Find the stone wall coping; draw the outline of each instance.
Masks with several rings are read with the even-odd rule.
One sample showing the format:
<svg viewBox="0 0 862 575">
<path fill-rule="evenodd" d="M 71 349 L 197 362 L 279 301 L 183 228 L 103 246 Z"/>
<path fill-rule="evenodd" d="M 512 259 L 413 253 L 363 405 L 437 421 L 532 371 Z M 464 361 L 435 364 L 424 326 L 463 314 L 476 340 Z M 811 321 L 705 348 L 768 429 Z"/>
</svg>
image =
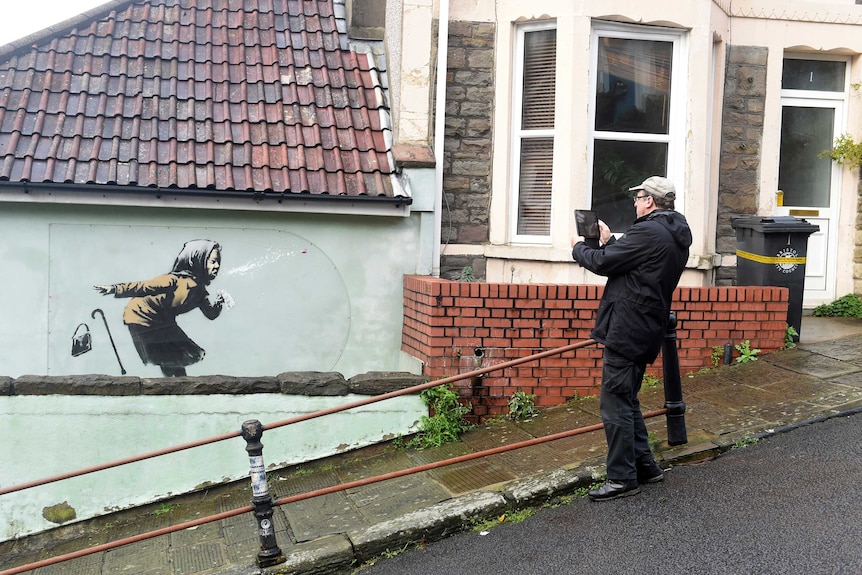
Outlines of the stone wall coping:
<svg viewBox="0 0 862 575">
<path fill-rule="evenodd" d="M 58 376 L 46 375 L 24 375 L 17 377 L 0 376 L 0 396 L 68 395 L 95 396 L 183 395 L 201 395 L 224 394 L 234 395 L 275 393 L 289 395 L 315 396 L 376 395 L 396 391 L 428 382 L 429 377 L 403 372 L 371 372 L 357 375 L 347 380 L 338 372 L 303 371 L 282 373 L 275 376 L 241 376 L 215 375 L 162 378 L 142 378 L 134 376 L 117 376 L 101 374 L 67 375 Z"/>
</svg>

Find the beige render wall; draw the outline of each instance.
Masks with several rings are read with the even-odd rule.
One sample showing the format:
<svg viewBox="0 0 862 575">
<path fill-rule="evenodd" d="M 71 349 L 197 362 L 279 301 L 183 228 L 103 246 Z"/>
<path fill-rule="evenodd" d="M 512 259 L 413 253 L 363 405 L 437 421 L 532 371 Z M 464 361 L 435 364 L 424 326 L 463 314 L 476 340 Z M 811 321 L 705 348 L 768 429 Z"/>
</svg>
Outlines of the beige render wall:
<svg viewBox="0 0 862 575">
<path fill-rule="evenodd" d="M 391 99 L 390 103 L 395 144 L 404 146 L 429 145 L 432 136 L 433 98 L 437 34 L 437 8 L 433 0 L 390 0 L 387 4 L 386 48 Z"/>
<path fill-rule="evenodd" d="M 849 57 L 851 84 L 862 81 L 862 5 L 856 5 L 854 1 L 802 2 L 767 0 L 732 3 L 732 36 L 734 44 L 755 44 L 768 48 L 767 79 L 768 88 L 764 104 L 763 135 L 760 172 L 756 182 L 759 192 L 756 208 L 758 214 L 772 214 L 777 186 L 781 99 L 780 86 L 783 53 L 844 55 Z M 862 228 L 859 224 L 859 172 L 843 168 L 842 173 L 838 228 L 836 243 L 836 297 L 862 291 Z M 851 87 L 846 107 L 846 131 L 858 141 L 862 138 L 862 92 Z"/>
</svg>

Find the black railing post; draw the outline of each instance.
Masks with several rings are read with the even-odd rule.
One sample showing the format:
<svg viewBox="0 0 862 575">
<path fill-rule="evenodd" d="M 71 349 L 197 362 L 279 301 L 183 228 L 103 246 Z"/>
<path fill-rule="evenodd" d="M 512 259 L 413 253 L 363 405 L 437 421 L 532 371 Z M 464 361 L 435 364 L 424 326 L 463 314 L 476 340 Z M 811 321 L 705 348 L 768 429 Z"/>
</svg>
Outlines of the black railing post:
<svg viewBox="0 0 862 575">
<path fill-rule="evenodd" d="M 241 427 L 241 434 L 247 443 L 246 450 L 249 454 L 250 474 L 252 486 L 254 514 L 257 521 L 260 544 L 260 550 L 257 555 L 257 562 L 260 567 L 268 567 L 285 562 L 285 558 L 276 542 L 275 529 L 273 522 L 273 500 L 268 490 L 264 460 L 262 455 L 263 445 L 260 441 L 264 428 L 260 421 L 256 420 L 244 421 Z"/>
<path fill-rule="evenodd" d="M 677 321 L 675 314 L 671 313 L 663 344 L 663 351 L 662 349 L 665 400 L 664 406 L 667 410 L 666 418 L 668 437 L 668 444 L 672 446 L 687 444 L 687 435 L 684 414 L 686 408 L 682 398 L 682 394 L 677 345 L 677 335 L 676 331 Z"/>
</svg>

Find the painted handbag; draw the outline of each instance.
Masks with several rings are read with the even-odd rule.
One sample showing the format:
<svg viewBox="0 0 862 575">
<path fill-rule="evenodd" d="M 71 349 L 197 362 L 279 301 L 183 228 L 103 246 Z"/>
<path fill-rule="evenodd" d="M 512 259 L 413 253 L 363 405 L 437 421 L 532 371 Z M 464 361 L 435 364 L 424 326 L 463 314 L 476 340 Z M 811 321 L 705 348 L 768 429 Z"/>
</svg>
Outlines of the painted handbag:
<svg viewBox="0 0 862 575">
<path fill-rule="evenodd" d="M 92 350 L 91 336 L 88 325 L 86 323 L 82 323 L 77 326 L 72 338 L 72 346 L 71 355 L 75 357 Z"/>
</svg>

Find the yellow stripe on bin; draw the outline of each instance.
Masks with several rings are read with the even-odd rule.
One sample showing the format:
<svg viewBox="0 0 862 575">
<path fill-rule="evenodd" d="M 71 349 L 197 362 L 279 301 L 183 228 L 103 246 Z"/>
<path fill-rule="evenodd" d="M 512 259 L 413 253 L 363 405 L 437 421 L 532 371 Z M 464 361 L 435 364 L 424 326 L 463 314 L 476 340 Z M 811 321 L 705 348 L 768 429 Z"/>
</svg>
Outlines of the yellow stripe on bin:
<svg viewBox="0 0 862 575">
<path fill-rule="evenodd" d="M 765 256 L 737 249 L 736 252 L 737 257 L 765 264 L 806 264 L 806 257 L 787 257 Z"/>
</svg>

